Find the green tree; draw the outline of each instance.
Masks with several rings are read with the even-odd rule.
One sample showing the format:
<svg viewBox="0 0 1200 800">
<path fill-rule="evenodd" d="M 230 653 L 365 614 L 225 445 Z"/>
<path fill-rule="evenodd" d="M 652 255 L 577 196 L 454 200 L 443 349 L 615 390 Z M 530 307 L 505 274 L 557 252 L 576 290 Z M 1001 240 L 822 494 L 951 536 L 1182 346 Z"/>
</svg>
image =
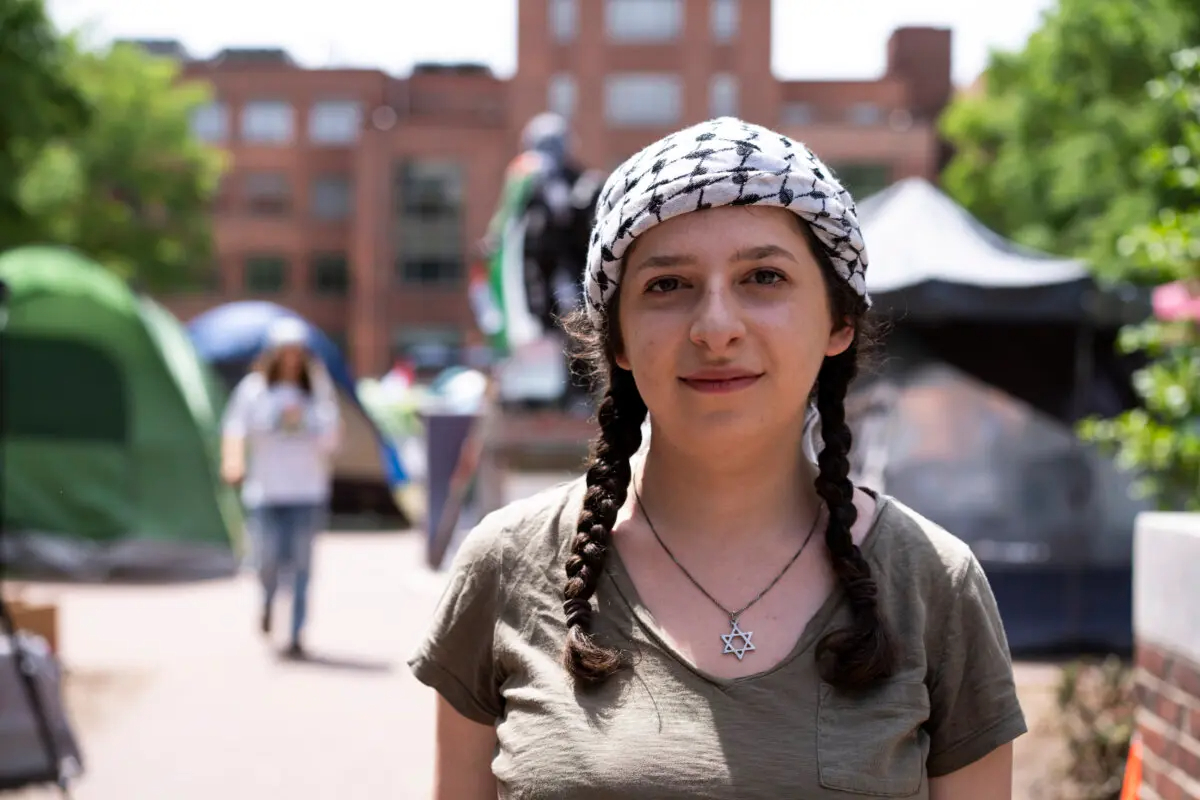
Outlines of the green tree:
<svg viewBox="0 0 1200 800">
<path fill-rule="evenodd" d="M 0 0 L 0 250 L 20 241 L 29 229 L 30 219 L 16 197 L 20 178 L 45 143 L 62 136 L 72 135 L 83 129 L 88 119 L 87 107 L 83 97 L 68 75 L 69 47 L 63 43 L 47 17 L 41 0 Z"/>
<path fill-rule="evenodd" d="M 1178 188 L 1147 180 L 1139 156 L 1156 142 L 1179 134 L 1168 129 L 1175 118 L 1145 94 L 1146 83 L 1171 69 L 1171 55 L 1200 41 L 1200 5 L 1193 0 L 1060 0 L 1020 53 L 993 53 L 983 80 L 983 92 L 958 98 L 944 114 L 941 129 L 956 151 L 942 178 L 948 192 L 989 226 L 1017 241 L 1052 252 L 1088 258 L 1102 277 L 1118 277 L 1122 267 L 1114 244 L 1131 227 L 1152 219 L 1160 208 L 1174 206 L 1181 197 Z"/>
<path fill-rule="evenodd" d="M 75 247 L 124 277 L 137 280 L 149 290 L 168 290 L 188 283 L 211 263 L 211 204 L 223 167 L 223 154 L 197 140 L 190 131 L 191 112 L 209 97 L 207 86 L 181 82 L 178 64 L 170 59 L 153 56 L 134 46 L 120 45 L 98 52 L 74 49 L 68 61 L 68 74 L 92 110 L 90 122 L 80 133 L 47 141 L 19 181 L 18 201 L 32 221 L 26 240 L 47 241 Z"/>
<path fill-rule="evenodd" d="M 1118 345 L 1127 352 L 1143 351 L 1150 363 L 1135 375 L 1134 387 L 1143 405 L 1110 420 L 1089 419 L 1080 426 L 1081 435 L 1115 453 L 1118 463 L 1144 476 L 1138 488 L 1162 508 L 1200 511 L 1200 337 L 1196 321 L 1150 321 L 1123 329 Z M 1140 168 L 1152 179 L 1151 190 L 1176 199 L 1150 222 L 1133 228 L 1117 245 L 1128 277 L 1182 281 L 1200 291 L 1200 48 L 1179 52 L 1174 59 L 1175 69 L 1164 78 L 1151 83 L 1147 94 L 1156 114 L 1173 121 L 1169 128 L 1180 133 L 1151 147 L 1140 161 Z"/>
</svg>

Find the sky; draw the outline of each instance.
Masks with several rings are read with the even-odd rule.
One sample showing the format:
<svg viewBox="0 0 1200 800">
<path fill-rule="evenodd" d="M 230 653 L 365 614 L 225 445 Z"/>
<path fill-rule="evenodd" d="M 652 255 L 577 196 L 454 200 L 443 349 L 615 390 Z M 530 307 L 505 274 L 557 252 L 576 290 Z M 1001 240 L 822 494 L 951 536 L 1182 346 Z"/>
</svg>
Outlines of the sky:
<svg viewBox="0 0 1200 800">
<path fill-rule="evenodd" d="M 181 40 L 193 55 L 205 58 L 225 46 L 283 47 L 304 66 L 352 66 L 380 68 L 402 76 L 418 61 L 468 61 L 488 63 L 500 77 L 509 77 L 516 68 L 516 0 L 342 0 L 306 3 L 295 0 L 46 0 L 51 16 L 62 29 L 83 29 L 96 44 L 116 38 L 168 38 Z M 883 74 L 888 36 L 894 28 L 906 25 L 933 25 L 954 30 L 953 74 L 956 85 L 968 85 L 985 68 L 990 50 L 1019 50 L 1053 0 L 742 0 L 774 3 L 773 68 L 779 79 L 871 79 Z"/>
</svg>

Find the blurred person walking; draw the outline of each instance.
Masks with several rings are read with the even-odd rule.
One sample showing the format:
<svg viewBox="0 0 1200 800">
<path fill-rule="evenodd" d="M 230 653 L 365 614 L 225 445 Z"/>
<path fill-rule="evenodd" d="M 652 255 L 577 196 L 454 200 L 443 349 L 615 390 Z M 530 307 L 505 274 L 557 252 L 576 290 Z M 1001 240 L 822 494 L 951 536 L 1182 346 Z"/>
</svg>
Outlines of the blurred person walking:
<svg viewBox="0 0 1200 800">
<path fill-rule="evenodd" d="M 265 346 L 250 372 L 235 387 L 223 420 L 221 477 L 231 485 L 240 485 L 255 548 L 257 570 L 262 587 L 261 626 L 263 634 L 271 634 L 274 602 L 282 569 L 290 569 L 292 581 L 292 611 L 288 657 L 304 657 L 303 633 L 307 616 L 314 538 L 327 522 L 332 479 L 332 459 L 341 441 L 341 423 L 335 388 L 324 366 L 309 348 L 307 328 L 299 319 L 285 318 L 274 323 L 268 331 Z"/>
</svg>

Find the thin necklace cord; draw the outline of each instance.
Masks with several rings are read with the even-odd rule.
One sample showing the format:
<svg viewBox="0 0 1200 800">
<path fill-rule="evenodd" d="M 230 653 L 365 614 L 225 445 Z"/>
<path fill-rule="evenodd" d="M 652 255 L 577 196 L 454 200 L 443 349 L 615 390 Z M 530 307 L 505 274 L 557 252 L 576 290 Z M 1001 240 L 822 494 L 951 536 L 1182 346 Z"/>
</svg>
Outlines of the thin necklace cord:
<svg viewBox="0 0 1200 800">
<path fill-rule="evenodd" d="M 783 577 L 804 551 L 812 537 L 822 516 L 823 504 L 819 507 L 809 531 L 801 546 L 776 577 L 752 600 L 736 612 L 729 611 L 706 590 L 688 571 L 676 557 L 659 535 L 642 501 L 636 480 L 634 483 L 634 493 L 640 510 L 658 543 L 690 582 L 733 621 L 739 619 L 741 615 L 765 596 Z"/>
</svg>

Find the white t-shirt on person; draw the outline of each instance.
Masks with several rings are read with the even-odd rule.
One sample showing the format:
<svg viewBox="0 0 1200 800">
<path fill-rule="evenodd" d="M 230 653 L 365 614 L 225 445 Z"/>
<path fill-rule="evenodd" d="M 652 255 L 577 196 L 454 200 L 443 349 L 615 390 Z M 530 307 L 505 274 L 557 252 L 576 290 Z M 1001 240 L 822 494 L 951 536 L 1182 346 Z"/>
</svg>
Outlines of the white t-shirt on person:
<svg viewBox="0 0 1200 800">
<path fill-rule="evenodd" d="M 264 505 L 324 503 L 328 501 L 332 479 L 332 457 L 338 442 L 340 418 L 335 392 L 327 377 L 317 371 L 312 394 L 306 393 L 296 384 L 280 382 L 269 387 L 264 376 L 254 371 L 244 377 L 235 388 L 224 416 L 223 433 L 242 437 L 246 444 L 246 469 L 242 489 L 243 500 L 250 508 Z"/>
</svg>

